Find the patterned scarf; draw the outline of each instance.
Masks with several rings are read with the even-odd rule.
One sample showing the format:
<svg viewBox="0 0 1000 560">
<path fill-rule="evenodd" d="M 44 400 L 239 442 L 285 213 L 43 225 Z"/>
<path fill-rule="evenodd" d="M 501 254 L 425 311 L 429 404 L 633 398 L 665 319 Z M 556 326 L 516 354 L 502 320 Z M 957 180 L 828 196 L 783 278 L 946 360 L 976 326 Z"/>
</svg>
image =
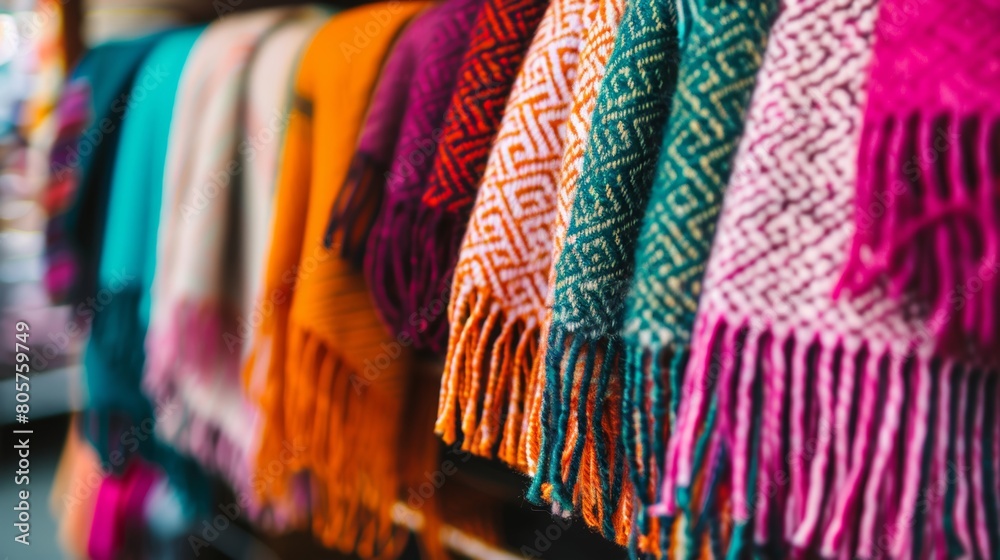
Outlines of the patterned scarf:
<svg viewBox="0 0 1000 560">
<path fill-rule="evenodd" d="M 248 100 L 246 96 L 251 64 L 274 48 L 284 49 L 284 67 L 271 60 L 272 87 L 285 88 L 298 48 L 308 35 L 308 27 L 302 26 L 296 42 L 272 43 L 276 33 L 291 26 L 293 18 L 309 12 L 276 9 L 229 17 L 210 26 L 199 40 L 184 71 L 171 134 L 170 162 L 165 179 L 167 197 L 162 212 L 153 300 L 155 305 L 147 347 L 150 358 L 144 387 L 160 407 L 179 411 L 158 425 L 158 433 L 184 453 L 194 457 L 209 470 L 221 474 L 240 496 L 251 494 L 250 458 L 255 414 L 244 395 L 239 374 L 253 303 L 251 292 L 261 269 L 249 272 L 250 262 L 259 265 L 267 243 L 263 235 L 246 235 L 246 231 L 266 223 L 274 181 L 256 181 L 248 180 L 267 158 L 250 152 L 259 130 L 245 130 Z M 269 150 L 276 152 L 282 124 L 279 119 Z M 257 519 L 260 510 L 254 503 L 250 515 Z M 285 82 L 275 80 L 285 74 Z"/>
<path fill-rule="evenodd" d="M 999 387 L 995 376 L 933 357 L 933 343 L 922 337 L 910 305 L 888 298 L 879 285 L 851 300 L 831 298 L 851 238 L 855 172 L 852 155 L 861 131 L 865 71 L 873 37 L 876 2 L 786 1 L 774 23 L 748 114 L 746 131 L 738 150 L 707 272 L 675 427 L 666 451 L 662 514 L 701 505 L 720 479 L 730 487 L 734 528 L 730 554 L 742 552 L 751 540 L 783 557 L 796 551 L 828 557 L 951 557 L 963 550 L 972 556 L 996 539 L 997 400 Z M 694 486 L 700 474 L 721 473 L 713 482 Z M 827 45 L 824 57 L 813 56 L 817 45 Z"/>
<path fill-rule="evenodd" d="M 404 332 L 409 319 L 404 315 L 403 297 L 409 293 L 406 282 L 410 276 L 410 255 L 408 250 L 398 250 L 400 240 L 406 239 L 412 230 L 413 216 L 416 210 L 441 137 L 443 120 L 450 103 L 464 55 L 467 51 L 470 31 L 485 0 L 448 0 L 427 12 L 414 26 L 426 26 L 433 30 L 417 61 L 417 71 L 407 96 L 407 106 L 386 180 L 384 200 L 367 245 L 364 265 L 366 278 L 382 320 L 396 333 Z"/>
<path fill-rule="evenodd" d="M 415 348 L 440 353 L 446 348 L 448 331 L 446 309 L 451 277 L 478 184 L 482 177 L 493 140 L 501 121 L 508 96 L 531 40 L 548 4 L 547 0 L 485 0 L 470 34 L 469 49 L 464 56 L 451 102 L 443 123 L 439 146 L 419 205 L 405 236 L 396 240 L 398 250 L 407 251 L 411 262 L 405 280 L 396 284 L 408 288 L 398 299 L 404 302 L 402 317 L 406 322 L 395 326 L 395 332 L 406 334 Z"/>
<path fill-rule="evenodd" d="M 551 252 L 551 224 L 554 218 L 562 153 L 584 27 L 585 0 L 555 0 L 546 10 L 514 85 L 491 152 L 456 269 L 449 309 L 451 332 L 436 427 L 448 445 L 459 440 L 457 429 L 462 432 L 462 447 L 487 458 L 497 454 L 507 463 L 527 468 L 518 462 L 519 441 L 523 434 L 523 397 L 531 391 L 529 373 L 536 357 L 546 294 Z"/>
<path fill-rule="evenodd" d="M 541 423 L 542 446 L 529 498 L 539 502 L 543 484 L 551 485 L 551 499 L 562 511 L 572 511 L 581 492 L 595 490 L 579 479 L 585 442 L 592 439 L 599 468 L 601 517 L 610 523 L 623 502 L 631 502 L 632 487 L 627 481 L 625 453 L 621 437 L 621 370 L 623 353 L 619 334 L 624 316 L 624 304 L 641 217 L 649 190 L 671 98 L 676 83 L 677 31 L 673 2 L 658 0 L 636 0 L 628 2 L 595 106 L 589 138 L 561 252 L 556 263 L 552 319 L 545 353 L 546 371 Z M 620 543 L 633 530 L 615 526 L 614 532 Z M 588 407 L 592 389 L 596 397 L 592 414 Z"/>
<path fill-rule="evenodd" d="M 395 558 L 405 542 L 406 533 L 395 529 L 391 520 L 392 507 L 401 494 L 399 449 L 405 439 L 404 416 L 411 364 L 409 348 L 388 336 L 371 304 L 363 277 L 349 261 L 339 259 L 322 246 L 331 206 L 345 180 L 379 71 L 398 32 L 427 4 L 387 2 L 358 7 L 335 16 L 321 28 L 304 53 L 295 82 L 295 101 L 285 140 L 263 289 L 257 304 L 263 316 L 245 372 L 248 380 L 261 380 L 259 403 L 264 419 L 256 468 L 268 471 L 270 483 L 257 488 L 268 502 L 289 500 L 299 471 L 308 471 L 313 488 L 311 509 L 313 533 L 326 545 L 367 558 Z M 366 43 L 344 41 L 358 30 L 380 24 L 382 32 L 363 37 Z"/>
<path fill-rule="evenodd" d="M 725 2 L 702 0 L 679 4 L 681 54 L 677 86 L 637 247 L 636 268 L 628 298 L 624 335 L 626 355 L 624 410 L 624 425 L 631 470 L 636 476 L 637 494 L 644 508 L 655 502 L 667 435 L 668 396 L 671 422 L 676 415 L 681 373 L 686 360 L 704 272 L 731 167 L 731 161 L 743 127 L 745 111 L 763 55 L 767 32 L 776 7 L 776 0 Z"/>
<path fill-rule="evenodd" d="M 995 2 L 971 0 L 954 4 L 937 1 L 921 2 L 916 7 L 898 0 L 887 0 L 880 9 L 870 79 L 869 95 L 858 157 L 858 188 L 855 212 L 856 234 L 842 285 L 857 293 L 870 289 L 877 279 L 888 278 L 893 297 L 911 289 L 927 307 L 928 335 L 940 339 L 942 350 L 958 357 L 979 349 L 993 354 L 1000 343 L 1000 263 L 1000 207 L 997 192 L 998 122 L 996 95 L 1000 87 L 1000 41 L 995 34 L 1000 24 L 1000 7 Z"/>
<path fill-rule="evenodd" d="M 140 389 L 147 360 L 143 345 L 150 317 L 150 297 L 154 276 L 157 233 L 168 146 L 169 125 L 181 74 L 189 53 L 202 32 L 201 27 L 177 31 L 161 37 L 137 70 L 132 88 L 121 99 L 126 99 L 117 150 L 107 174 L 110 179 L 105 235 L 97 275 L 98 292 L 84 304 L 93 322 L 83 361 L 88 398 L 84 429 L 104 463 L 119 467 L 129 464 L 137 452 L 162 467 L 182 494 L 192 516 L 195 509 L 207 507 L 207 481 L 193 462 L 183 459 L 156 437 L 149 437 L 154 425 L 181 414 L 177 410 L 154 407 Z"/>
</svg>

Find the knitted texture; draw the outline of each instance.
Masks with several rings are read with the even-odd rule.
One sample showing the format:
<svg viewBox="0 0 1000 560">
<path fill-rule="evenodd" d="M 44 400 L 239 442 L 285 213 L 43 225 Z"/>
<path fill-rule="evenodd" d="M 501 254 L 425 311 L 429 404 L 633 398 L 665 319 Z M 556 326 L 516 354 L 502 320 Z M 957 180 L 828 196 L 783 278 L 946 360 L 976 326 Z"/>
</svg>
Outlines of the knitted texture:
<svg viewBox="0 0 1000 560">
<path fill-rule="evenodd" d="M 404 302 L 409 293 L 408 280 L 412 277 L 410 251 L 400 249 L 400 244 L 410 235 L 414 218 L 441 136 L 443 119 L 450 103 L 463 57 L 467 50 L 470 31 L 485 0 L 448 0 L 432 8 L 413 25 L 426 26 L 434 30 L 427 43 L 421 47 L 421 55 L 415 62 L 417 70 L 407 96 L 407 106 L 386 180 L 384 200 L 369 239 L 364 259 L 365 275 L 382 319 L 394 333 L 403 334 L 411 318 L 405 316 Z"/>
<path fill-rule="evenodd" d="M 284 468 L 258 491 L 270 502 L 292 499 L 300 470 L 308 472 L 312 490 L 310 509 L 313 533 L 327 546 L 366 558 L 395 558 L 403 548 L 407 534 L 393 526 L 390 511 L 401 494 L 400 470 L 404 418 L 411 360 L 408 349 L 388 336 L 372 306 L 363 277 L 354 265 L 323 248 L 323 240 L 331 207 L 345 179 L 379 72 L 397 34 L 427 4 L 387 2 L 362 6 L 338 14 L 320 29 L 304 53 L 295 82 L 295 102 L 285 138 L 263 289 L 257 304 L 265 313 L 244 371 L 248 379 L 263 379 L 259 399 L 263 422 L 256 467 L 263 470 L 278 462 Z M 375 22 L 382 27 L 362 49 L 343 40 Z"/>
<path fill-rule="evenodd" d="M 555 265 L 562 248 L 574 194 L 576 190 L 599 88 L 614 45 L 618 25 L 625 8 L 625 0 L 597 0 L 595 9 L 588 9 L 585 13 L 584 35 L 579 58 L 577 76 L 574 83 L 573 100 L 568 119 L 557 192 L 555 218 L 552 228 L 552 254 L 549 260 L 548 287 L 555 283 Z M 539 349 L 536 353 L 529 376 L 525 407 L 524 435 L 518 451 L 518 464 L 525 465 L 527 474 L 534 475 L 541 444 L 540 418 L 543 401 L 545 371 L 544 364 L 545 344 L 552 317 L 553 290 L 546 289 L 545 317 L 542 323 Z M 594 446 L 585 444 L 585 459 L 593 456 Z M 587 472 L 597 473 L 596 469 Z"/>
<path fill-rule="evenodd" d="M 441 140 L 411 229 L 397 250 L 409 251 L 411 261 L 410 276 L 402 283 L 409 290 L 404 299 L 406 322 L 395 329 L 407 333 L 415 348 L 441 353 L 446 347 L 448 334 L 446 308 L 452 273 L 479 182 L 482 177 L 493 140 L 498 129 L 511 88 L 536 29 L 548 4 L 547 0 L 485 0 L 470 35 L 469 49 L 460 68 L 454 93 L 442 127 Z"/>
<path fill-rule="evenodd" d="M 876 34 L 867 108 L 858 156 L 859 175 L 855 213 L 856 234 L 842 285 L 856 292 L 867 290 L 879 278 L 889 278 L 892 297 L 911 290 L 926 307 L 927 334 L 940 340 L 943 351 L 959 356 L 982 350 L 993 354 L 1000 343 L 1000 273 L 1000 201 L 996 188 L 1000 171 L 996 164 L 1000 118 L 996 96 L 1000 83 L 1000 40 L 995 32 L 1000 24 L 1000 6 L 995 2 L 972 0 L 954 4 L 936 1 L 912 5 L 894 0 L 882 4 Z"/>
<path fill-rule="evenodd" d="M 669 411 L 672 422 L 678 406 L 680 376 L 685 361 L 701 289 L 701 283 L 731 167 L 731 160 L 741 133 L 745 111 L 763 55 L 768 30 L 777 0 L 700 0 L 689 4 L 681 2 L 681 54 L 677 85 L 636 252 L 636 268 L 628 298 L 624 335 L 626 350 L 624 423 L 631 468 L 637 473 L 641 485 L 636 494 L 645 508 L 655 502 L 665 449 Z M 692 517 L 689 528 L 699 527 Z"/>
<path fill-rule="evenodd" d="M 434 14 L 444 7 L 438 6 L 420 15 L 402 32 L 381 71 L 378 84 L 369 106 L 365 121 L 344 185 L 340 188 L 332 210 L 324 242 L 329 248 L 335 236 L 340 238 L 340 254 L 360 267 L 370 231 L 382 201 L 389 169 L 408 105 L 409 94 L 424 48 L 439 31 L 437 27 L 439 17 Z"/>
<path fill-rule="evenodd" d="M 627 5 L 595 107 L 589 139 L 571 211 L 566 238 L 556 264 L 553 311 L 546 353 L 545 394 L 541 420 L 542 442 L 538 466 L 528 498 L 539 501 L 543 484 L 550 484 L 552 501 L 566 512 L 580 506 L 578 495 L 586 489 L 579 479 L 584 441 L 593 437 L 601 476 L 611 482 L 601 488 L 602 519 L 615 520 L 623 502 L 632 500 L 621 434 L 621 345 L 618 336 L 624 314 L 624 297 L 633 267 L 632 259 L 643 209 L 652 183 L 652 175 L 676 81 L 677 59 L 677 29 L 673 3 L 659 0 L 635 0 Z M 593 386 L 597 397 L 594 414 L 577 414 L 577 423 L 569 420 L 587 402 Z M 629 533 L 628 527 L 613 527 L 616 539 L 622 543 Z"/>
<path fill-rule="evenodd" d="M 485 457 L 498 457 L 518 467 L 518 450 L 523 435 L 523 396 L 531 390 L 529 374 L 537 352 L 539 332 L 544 309 L 551 252 L 551 232 L 565 134 L 583 31 L 585 0 L 556 0 L 547 8 L 514 85 L 490 156 L 457 264 L 449 311 L 451 328 L 436 429 L 450 445 L 461 437 L 463 448 Z"/>
<path fill-rule="evenodd" d="M 972 550 L 973 536 L 996 531 L 990 515 L 995 509 L 996 436 L 994 407 L 982 403 L 997 401 L 996 382 L 952 362 L 935 359 L 907 303 L 888 298 L 879 286 L 851 300 L 831 298 L 852 232 L 851 212 L 856 175 L 853 154 L 860 133 L 865 75 L 875 22 L 875 2 L 785 1 L 771 31 L 709 261 L 678 413 L 666 452 L 662 514 L 701 504 L 715 484 L 694 485 L 718 471 L 731 489 L 733 529 L 729 553 L 742 553 L 750 543 L 770 545 L 778 557 L 798 552 L 826 557 L 949 556 L 941 547 L 950 541 Z M 985 397 L 957 400 L 973 386 L 984 387 Z M 813 56 L 817 45 L 825 45 L 824 56 Z M 961 513 L 982 510 L 982 517 Z"/>
</svg>

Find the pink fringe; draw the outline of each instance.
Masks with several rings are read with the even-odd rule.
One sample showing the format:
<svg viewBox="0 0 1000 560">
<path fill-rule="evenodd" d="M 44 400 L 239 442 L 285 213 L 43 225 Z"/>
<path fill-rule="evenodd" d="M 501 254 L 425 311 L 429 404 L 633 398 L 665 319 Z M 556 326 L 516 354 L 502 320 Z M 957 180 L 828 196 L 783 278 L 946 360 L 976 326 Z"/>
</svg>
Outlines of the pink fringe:
<svg viewBox="0 0 1000 560">
<path fill-rule="evenodd" d="M 704 429 L 711 397 L 717 397 L 718 415 L 712 442 L 727 450 L 734 521 L 756 520 L 754 539 L 758 544 L 769 544 L 769 520 L 783 519 L 783 541 L 805 557 L 817 553 L 827 558 L 867 558 L 910 557 L 915 554 L 914 523 L 925 523 L 919 555 L 947 556 L 943 526 L 946 490 L 941 484 L 957 484 L 952 513 L 956 537 L 971 555 L 990 555 L 982 471 L 983 445 L 997 446 L 998 436 L 984 442 L 984 408 L 1000 399 L 1000 395 L 985 395 L 987 374 L 975 374 L 946 361 L 937 372 L 933 357 L 875 342 L 795 332 L 706 313 L 699 318 L 676 425 L 668 444 L 660 503 L 651 511 L 659 516 L 679 513 L 677 497 L 693 490 L 695 479 L 693 450 Z M 756 494 L 749 497 L 755 383 L 762 383 L 763 397 Z M 962 391 L 955 426 L 950 419 L 951 391 Z M 966 410 L 974 406 L 972 440 L 966 436 Z M 922 472 L 928 446 L 932 445 L 932 473 Z M 789 414 L 788 443 L 783 442 L 784 417 Z M 956 465 L 947 464 L 949 443 L 955 452 Z M 932 399 L 937 402 L 937 422 L 931 426 Z M 781 457 L 786 444 L 792 453 Z M 704 497 L 691 496 L 694 504 Z"/>
</svg>

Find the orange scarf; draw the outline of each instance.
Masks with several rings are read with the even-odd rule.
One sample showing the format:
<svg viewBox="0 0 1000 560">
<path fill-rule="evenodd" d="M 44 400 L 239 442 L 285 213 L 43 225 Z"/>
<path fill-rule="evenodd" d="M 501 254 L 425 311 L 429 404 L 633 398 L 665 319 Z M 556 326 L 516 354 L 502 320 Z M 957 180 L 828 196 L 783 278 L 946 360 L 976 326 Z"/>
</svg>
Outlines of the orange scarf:
<svg viewBox="0 0 1000 560">
<path fill-rule="evenodd" d="M 393 528 L 390 511 L 400 491 L 397 455 L 411 363 L 409 348 L 388 336 L 371 304 L 363 276 L 347 261 L 338 258 L 340 238 L 329 251 L 322 243 L 329 210 L 344 180 L 381 66 L 401 28 L 427 4 L 423 2 L 386 2 L 358 7 L 335 16 L 321 28 L 303 56 L 295 86 L 295 102 L 285 139 L 268 261 L 257 309 L 263 319 L 244 375 L 251 394 L 258 402 L 264 418 L 256 473 L 264 484 L 255 485 L 265 500 L 280 503 L 291 499 L 292 483 L 298 470 L 310 472 L 312 529 L 325 545 L 368 558 L 392 558 L 400 552 L 406 534 Z"/>
</svg>

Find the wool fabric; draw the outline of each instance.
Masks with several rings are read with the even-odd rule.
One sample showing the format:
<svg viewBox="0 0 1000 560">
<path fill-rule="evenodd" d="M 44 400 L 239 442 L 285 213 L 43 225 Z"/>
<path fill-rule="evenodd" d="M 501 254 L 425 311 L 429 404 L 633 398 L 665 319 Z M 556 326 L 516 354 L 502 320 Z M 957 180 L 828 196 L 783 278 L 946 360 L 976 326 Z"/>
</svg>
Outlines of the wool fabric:
<svg viewBox="0 0 1000 560">
<path fill-rule="evenodd" d="M 380 70 L 396 35 L 427 4 L 389 2 L 363 6 L 337 14 L 318 31 L 303 55 L 296 78 L 293 110 L 284 142 L 269 252 L 259 307 L 270 309 L 259 329 L 245 372 L 249 379 L 264 379 L 259 403 L 264 418 L 256 465 L 262 469 L 275 460 L 285 466 L 272 483 L 258 490 L 269 500 L 288 500 L 298 471 L 308 471 L 312 488 L 312 531 L 325 545 L 366 558 L 392 558 L 400 552 L 407 534 L 393 527 L 390 510 L 400 494 L 398 450 L 411 361 L 409 349 L 387 334 L 371 304 L 363 277 L 350 262 L 324 248 L 323 241 L 331 207 L 346 176 Z M 382 28 L 363 49 L 343 40 L 374 21 Z"/>
<path fill-rule="evenodd" d="M 158 433 L 184 453 L 195 457 L 206 469 L 221 475 L 241 495 L 252 495 L 250 464 L 256 414 L 243 391 L 239 370 L 245 350 L 239 322 L 247 323 L 252 312 L 252 289 L 262 270 L 248 271 L 249 263 L 260 264 L 267 245 L 265 236 L 245 233 L 266 223 L 274 183 L 272 167 L 269 180 L 248 180 L 265 160 L 249 155 L 249 137 L 259 131 L 245 130 L 248 100 L 242 93 L 247 90 L 252 63 L 275 48 L 284 52 L 284 66 L 271 59 L 270 76 L 290 76 L 296 53 L 311 30 L 299 20 L 307 19 L 309 11 L 274 9 L 230 17 L 212 24 L 199 40 L 184 71 L 171 134 L 170 163 L 165 178 L 169 202 L 163 205 L 154 290 L 153 324 L 147 343 L 150 360 L 144 387 L 160 407 L 179 410 L 157 426 Z M 260 505 L 252 502 L 248 514 L 266 525 L 284 524 L 284 517 L 263 516 Z M 292 25 L 302 25 L 293 41 L 271 42 Z M 283 89 L 288 82 L 270 82 Z M 280 137 L 280 129 L 271 138 Z"/>
<path fill-rule="evenodd" d="M 959 357 L 994 353 L 1000 342 L 1000 281 L 1000 208 L 996 187 L 999 174 L 996 164 L 1000 126 L 996 96 L 1000 83 L 1000 41 L 994 32 L 1000 24 L 1000 6 L 988 1 L 965 1 L 954 5 L 938 1 L 912 5 L 888 0 L 880 7 L 863 129 L 859 149 L 854 241 L 841 286 L 856 292 L 867 290 L 877 279 L 888 278 L 891 296 L 912 291 L 926 307 L 927 335 L 940 341 L 941 350 Z"/>
<path fill-rule="evenodd" d="M 462 448 L 487 458 L 496 455 L 515 466 L 522 429 L 522 406 L 528 375 L 537 350 L 539 331 L 543 317 L 551 248 L 551 230 L 564 140 L 583 32 L 585 0 L 556 0 L 547 8 L 512 89 L 490 156 L 457 264 L 449 308 L 451 329 L 436 430 L 442 433 L 447 444 L 455 443 L 462 432 Z"/>
<path fill-rule="evenodd" d="M 733 530 L 728 554 L 739 555 L 753 542 L 783 556 L 796 553 L 826 557 L 945 556 L 962 549 L 972 554 L 995 531 L 996 491 L 996 414 L 997 384 L 993 375 L 933 356 L 933 342 L 919 336 L 920 323 L 909 302 L 888 298 L 880 285 L 853 299 L 831 298 L 853 231 L 851 218 L 856 170 L 853 155 L 861 130 L 865 75 L 875 27 L 876 2 L 784 1 L 772 27 L 726 196 L 705 278 L 676 424 L 668 443 L 659 513 L 672 514 L 702 501 L 715 484 L 692 486 L 699 477 L 717 471 L 731 489 Z M 921 492 L 942 483 L 952 467 L 969 472 L 945 488 L 943 499 L 926 501 Z M 817 45 L 827 45 L 824 57 L 811 56 Z"/>
<path fill-rule="evenodd" d="M 155 409 L 141 390 L 147 358 L 143 343 L 149 326 L 149 297 L 154 277 L 156 246 L 168 142 L 169 123 L 181 74 L 189 53 L 201 33 L 201 28 L 188 28 L 161 36 L 137 69 L 132 89 L 119 98 L 130 100 L 125 106 L 115 153 L 104 164 L 113 168 L 102 172 L 110 179 L 103 243 L 97 277 L 99 308 L 91 307 L 91 332 L 83 357 L 84 379 L 89 401 L 82 426 L 103 461 L 108 462 L 118 454 L 133 456 L 135 451 L 163 468 L 181 494 L 189 513 L 207 507 L 207 481 L 196 464 L 182 458 L 157 437 L 145 437 L 138 441 L 126 433 L 131 427 L 168 420 L 176 409 Z M 119 460 L 109 464 L 125 467 L 130 463 Z"/>
<path fill-rule="evenodd" d="M 400 316 L 406 320 L 391 326 L 396 334 L 405 334 L 415 348 L 441 354 L 446 349 L 448 332 L 446 309 L 451 277 L 470 212 L 511 88 L 536 29 L 548 4 L 547 0 L 485 0 L 471 30 L 468 50 L 464 55 L 451 101 L 443 122 L 439 145 L 411 226 L 405 230 L 407 235 L 397 240 L 398 250 L 409 251 L 410 266 L 405 270 L 410 275 L 397 284 L 408 288 L 401 298 L 405 305 Z"/>
<path fill-rule="evenodd" d="M 777 6 L 776 0 L 723 2 L 698 0 L 677 5 L 681 51 L 677 85 L 636 250 L 636 266 L 628 296 L 624 328 L 625 356 L 623 423 L 631 470 L 636 474 L 637 495 L 644 509 L 656 502 L 668 428 L 676 414 L 681 372 L 686 359 L 704 274 L 732 160 L 743 126 L 745 111 L 763 55 L 769 25 Z M 697 527 L 696 519 L 689 519 L 691 528 Z"/>
<path fill-rule="evenodd" d="M 572 511 L 578 490 L 583 448 L 579 433 L 596 440 L 601 477 L 610 480 L 608 495 L 602 496 L 603 516 L 612 520 L 622 501 L 632 503 L 632 490 L 621 437 L 621 368 L 623 355 L 619 333 L 624 315 L 624 296 L 633 266 L 632 260 L 644 205 L 652 184 L 652 174 L 676 81 L 677 59 L 677 26 L 673 3 L 656 0 L 632 0 L 626 7 L 596 103 L 586 150 L 573 200 L 565 240 L 556 264 L 552 316 L 545 357 L 545 387 L 541 421 L 542 441 L 537 470 L 528 497 L 539 501 L 543 484 L 551 485 L 551 499 L 561 510 Z M 569 422 L 574 410 L 587 401 L 593 386 L 598 397 L 594 414 L 579 415 L 576 423 Z M 574 430 L 579 434 L 572 453 L 564 457 Z M 615 531 L 619 541 L 637 532 L 622 528 Z"/>
<path fill-rule="evenodd" d="M 434 30 L 421 50 L 422 54 L 415 63 L 418 67 L 407 96 L 407 106 L 385 182 L 385 196 L 368 241 L 364 262 L 365 275 L 381 317 L 393 332 L 402 332 L 410 318 L 406 317 L 403 303 L 409 291 L 406 282 L 412 277 L 409 250 L 398 250 L 399 242 L 410 234 L 415 214 L 442 135 L 442 124 L 450 103 L 464 55 L 468 49 L 469 35 L 485 0 L 447 0 L 432 9 L 413 25 L 429 27 Z"/>
</svg>

